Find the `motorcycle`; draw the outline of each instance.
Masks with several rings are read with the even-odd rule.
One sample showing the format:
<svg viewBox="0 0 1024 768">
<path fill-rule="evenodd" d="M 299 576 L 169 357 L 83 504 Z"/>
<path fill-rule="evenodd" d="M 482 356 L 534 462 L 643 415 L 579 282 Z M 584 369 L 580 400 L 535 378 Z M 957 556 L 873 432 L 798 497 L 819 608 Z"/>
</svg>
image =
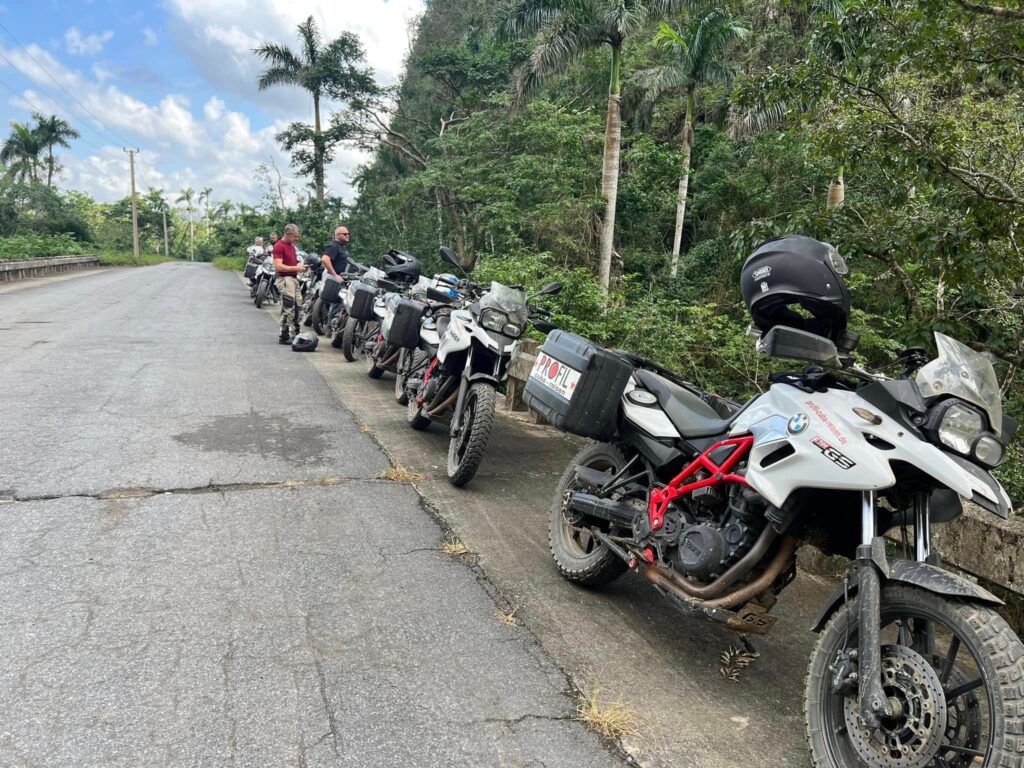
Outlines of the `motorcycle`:
<svg viewBox="0 0 1024 768">
<path fill-rule="evenodd" d="M 438 276 L 433 280 L 423 277 L 403 296 L 394 293 L 387 297 L 386 311 L 381 323 L 380 332 L 367 357 L 369 365 L 368 376 L 377 380 L 386 372 L 395 373 L 398 380 L 403 378 L 399 373 L 406 360 L 405 354 L 419 345 L 421 322 L 437 307 L 449 307 L 461 297 L 452 283 L 444 276 Z M 404 380 L 396 384 L 396 396 L 404 391 Z"/>
<path fill-rule="evenodd" d="M 350 285 L 345 299 L 346 309 L 350 317 L 343 332 L 341 350 L 347 361 L 353 362 L 357 355 L 371 355 L 378 339 L 382 322 L 387 312 L 387 294 L 399 293 L 407 288 L 417 284 L 421 275 L 421 266 L 417 258 L 400 250 L 390 249 L 382 258 L 384 269 L 372 268 L 364 274 L 359 284 Z"/>
<path fill-rule="evenodd" d="M 895 768 L 901 766 L 960 768 L 1016 764 L 1024 731 L 1020 710 L 1024 646 L 995 610 L 1002 602 L 980 586 L 942 568 L 930 545 L 932 528 L 961 514 L 961 496 L 1005 519 L 1011 501 L 992 474 L 1018 425 L 1002 414 L 999 386 L 990 360 L 947 336 L 935 334 L 939 357 L 929 362 L 922 348 L 909 349 L 901 356 L 905 369 L 897 379 L 864 370 L 842 346 L 805 330 L 778 325 L 760 336 L 757 348 L 768 356 L 812 363 L 801 373 L 775 373 L 771 388 L 742 406 L 703 392 L 649 361 L 557 330 L 549 335 L 530 374 L 524 397 L 528 406 L 565 431 L 597 440 L 574 456 L 557 487 L 549 514 L 549 545 L 558 571 L 567 581 L 599 588 L 631 570 L 646 578 L 680 611 L 742 633 L 766 634 L 776 621 L 769 611 L 796 573 L 795 551 L 801 542 L 812 541 L 827 553 L 853 556 L 852 567 L 813 623 L 819 637 L 810 662 L 805 691 L 807 735 L 815 766 Z M 898 534 L 899 547 L 887 546 L 886 533 Z"/>
<path fill-rule="evenodd" d="M 301 322 L 303 326 L 312 328 L 319 335 L 325 335 L 327 327 L 327 319 L 328 307 L 321 299 L 321 295 L 327 274 L 326 269 L 319 258 L 314 254 L 303 254 L 303 260 L 308 269 L 299 278 L 303 301 L 300 311 Z"/>
<path fill-rule="evenodd" d="M 434 418 L 452 410 L 447 467 L 448 480 L 455 486 L 463 486 L 472 479 L 479 467 L 486 449 L 494 417 L 496 392 L 507 378 L 509 363 L 530 318 L 530 309 L 524 290 L 493 282 L 487 291 L 467 280 L 466 287 L 473 301 L 464 308 L 456 309 L 436 322 L 439 342 L 432 356 L 409 376 L 406 388 L 408 392 L 408 423 L 416 430 L 426 429 Z M 561 290 L 562 283 L 550 283 L 535 295 L 551 295 Z M 442 248 L 442 259 L 461 269 L 458 261 L 450 249 Z"/>
<path fill-rule="evenodd" d="M 255 306 L 260 309 L 265 301 L 273 303 L 279 299 L 279 292 L 276 286 L 276 271 L 272 257 L 268 256 L 255 272 L 253 294 Z"/>
</svg>

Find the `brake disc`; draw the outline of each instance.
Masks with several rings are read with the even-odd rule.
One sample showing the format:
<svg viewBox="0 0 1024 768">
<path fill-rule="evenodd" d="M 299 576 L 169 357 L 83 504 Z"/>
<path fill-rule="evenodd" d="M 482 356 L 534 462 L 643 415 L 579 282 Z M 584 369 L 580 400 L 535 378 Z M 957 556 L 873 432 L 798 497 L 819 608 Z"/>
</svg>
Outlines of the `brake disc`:
<svg viewBox="0 0 1024 768">
<path fill-rule="evenodd" d="M 925 658 L 906 646 L 886 645 L 881 647 L 881 668 L 882 686 L 896 714 L 891 718 L 884 718 L 878 729 L 868 729 L 860 720 L 857 696 L 847 696 L 844 701 L 844 715 L 850 741 L 860 758 L 872 768 L 923 768 L 933 761 L 947 733 L 947 708 L 942 686 L 937 674 Z"/>
</svg>

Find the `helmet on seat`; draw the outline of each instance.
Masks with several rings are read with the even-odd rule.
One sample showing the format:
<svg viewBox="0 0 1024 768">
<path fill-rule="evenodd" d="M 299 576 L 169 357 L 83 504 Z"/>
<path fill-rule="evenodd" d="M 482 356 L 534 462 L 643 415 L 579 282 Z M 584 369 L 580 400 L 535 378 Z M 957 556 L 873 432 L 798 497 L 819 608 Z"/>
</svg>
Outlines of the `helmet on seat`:
<svg viewBox="0 0 1024 768">
<path fill-rule="evenodd" d="M 419 260 L 410 254 L 393 249 L 383 256 L 384 270 L 389 279 L 406 284 L 414 284 L 419 280 L 422 270 Z"/>
<path fill-rule="evenodd" d="M 319 339 L 315 332 L 309 331 L 305 331 L 295 336 L 292 342 L 292 350 L 299 352 L 311 352 L 317 349 Z"/>
<path fill-rule="evenodd" d="M 760 244 L 744 264 L 741 274 L 741 289 L 744 301 L 756 326 L 764 334 L 777 325 L 795 328 L 828 338 L 837 344 L 841 342 L 846 331 L 850 309 L 850 296 L 842 278 L 848 271 L 845 261 L 832 245 L 802 235 L 787 235 L 768 240 Z"/>
</svg>

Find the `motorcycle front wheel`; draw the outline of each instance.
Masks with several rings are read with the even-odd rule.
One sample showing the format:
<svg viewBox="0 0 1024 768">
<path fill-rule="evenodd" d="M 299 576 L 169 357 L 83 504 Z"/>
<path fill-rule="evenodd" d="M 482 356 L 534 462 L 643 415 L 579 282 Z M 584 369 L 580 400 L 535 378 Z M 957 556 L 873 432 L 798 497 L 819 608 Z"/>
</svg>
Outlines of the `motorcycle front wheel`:
<svg viewBox="0 0 1024 768">
<path fill-rule="evenodd" d="M 255 305 L 257 308 L 261 308 L 267 296 L 268 284 L 265 280 L 260 282 L 259 286 L 256 292 L 255 301 Z"/>
<path fill-rule="evenodd" d="M 343 355 L 348 362 L 354 362 L 356 352 L 362 344 L 364 336 L 365 323 L 363 321 L 346 323 L 342 338 L 341 350 Z"/>
<path fill-rule="evenodd" d="M 317 297 L 313 305 L 311 313 L 311 320 L 313 329 L 318 335 L 322 336 L 327 334 L 328 326 L 328 308 L 321 298 Z"/>
<path fill-rule="evenodd" d="M 478 382 L 471 385 L 466 395 L 466 400 L 458 433 L 450 440 L 448 453 L 447 474 L 450 483 L 457 487 L 465 486 L 475 475 L 482 461 L 493 425 L 495 414 L 495 391 L 492 385 L 482 382 Z"/>
<path fill-rule="evenodd" d="M 896 715 L 884 719 L 876 732 L 863 727 L 859 721 L 856 690 L 838 693 L 832 688 L 835 671 L 846 650 L 857 648 L 857 600 L 839 609 L 825 627 L 812 654 L 805 694 L 807 738 L 815 768 L 839 768 L 925 766 L 940 768 L 1007 768 L 1021 764 L 1018 745 L 1024 742 L 1022 683 L 1024 679 L 1024 646 L 1004 620 L 989 607 L 960 601 L 904 584 L 892 583 L 883 586 L 881 597 L 882 653 L 882 683 Z"/>
</svg>

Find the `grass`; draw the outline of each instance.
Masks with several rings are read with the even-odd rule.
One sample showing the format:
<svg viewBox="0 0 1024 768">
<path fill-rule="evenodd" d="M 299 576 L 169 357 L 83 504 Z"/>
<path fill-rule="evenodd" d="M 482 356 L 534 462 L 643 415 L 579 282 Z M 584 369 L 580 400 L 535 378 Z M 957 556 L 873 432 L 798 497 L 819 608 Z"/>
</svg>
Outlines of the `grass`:
<svg viewBox="0 0 1024 768">
<path fill-rule="evenodd" d="M 495 614 L 495 618 L 500 622 L 508 626 L 518 626 L 518 621 L 515 615 L 518 609 L 518 606 L 510 611 L 500 610 Z"/>
<path fill-rule="evenodd" d="M 425 474 L 414 472 L 403 467 L 394 467 L 386 470 L 376 478 L 397 483 L 412 483 L 424 480 L 426 478 Z"/>
<path fill-rule="evenodd" d="M 602 697 L 602 690 L 597 687 L 593 687 L 583 693 L 577 707 L 577 719 L 581 720 L 587 727 L 597 732 L 606 738 L 616 740 L 626 737 L 640 738 L 643 726 L 631 703 L 624 701 L 621 695 L 611 701 Z"/>
<path fill-rule="evenodd" d="M 246 264 L 246 257 L 242 256 L 234 257 L 229 257 L 228 256 L 215 258 L 212 262 L 213 266 L 219 269 L 227 271 L 244 271 Z"/>
<path fill-rule="evenodd" d="M 452 539 L 454 540 L 444 542 L 442 546 L 442 552 L 451 556 L 463 556 L 469 553 L 468 547 L 458 539 Z"/>
<path fill-rule="evenodd" d="M 176 260 L 158 255 L 146 254 L 140 255 L 139 259 L 136 260 L 132 252 L 111 251 L 102 251 L 98 253 L 100 264 L 104 266 L 149 266 Z"/>
</svg>

